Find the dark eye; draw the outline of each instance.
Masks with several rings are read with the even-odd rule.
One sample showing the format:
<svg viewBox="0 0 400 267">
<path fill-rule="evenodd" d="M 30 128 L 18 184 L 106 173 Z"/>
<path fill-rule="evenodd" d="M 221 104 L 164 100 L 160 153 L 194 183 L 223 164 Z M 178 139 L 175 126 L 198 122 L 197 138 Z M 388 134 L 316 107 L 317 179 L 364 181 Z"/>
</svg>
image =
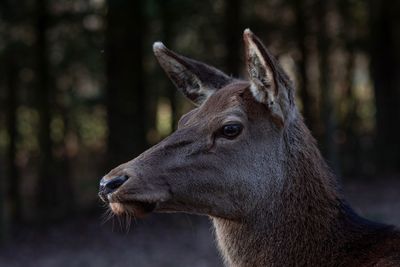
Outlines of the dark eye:
<svg viewBox="0 0 400 267">
<path fill-rule="evenodd" d="M 237 136 L 241 133 L 243 126 L 240 124 L 229 124 L 222 127 L 222 133 L 225 137 L 229 138 L 233 138 Z"/>
</svg>

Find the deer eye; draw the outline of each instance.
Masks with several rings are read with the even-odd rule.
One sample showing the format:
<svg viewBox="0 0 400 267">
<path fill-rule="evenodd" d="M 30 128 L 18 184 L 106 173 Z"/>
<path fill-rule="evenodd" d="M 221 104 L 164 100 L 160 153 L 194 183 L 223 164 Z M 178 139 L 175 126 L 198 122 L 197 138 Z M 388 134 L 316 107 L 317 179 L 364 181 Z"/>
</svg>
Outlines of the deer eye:
<svg viewBox="0 0 400 267">
<path fill-rule="evenodd" d="M 222 131 L 223 136 L 227 138 L 233 138 L 237 136 L 241 133 L 243 126 L 240 124 L 230 124 L 223 126 Z"/>
</svg>

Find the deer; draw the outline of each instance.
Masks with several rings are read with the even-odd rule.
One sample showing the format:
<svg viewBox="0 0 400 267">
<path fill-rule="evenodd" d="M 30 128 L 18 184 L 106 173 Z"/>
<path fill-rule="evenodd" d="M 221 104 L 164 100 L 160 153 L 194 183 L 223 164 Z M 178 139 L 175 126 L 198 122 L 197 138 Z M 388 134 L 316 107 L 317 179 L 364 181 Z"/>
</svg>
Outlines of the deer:
<svg viewBox="0 0 400 267">
<path fill-rule="evenodd" d="M 100 180 L 99 196 L 116 215 L 126 214 L 141 218 L 152 212 L 181 212 L 208 216 L 212 222 L 218 247 L 225 265 L 234 267 L 265 266 L 400 266 L 400 232 L 396 227 L 370 221 L 356 214 L 344 198 L 339 182 L 322 157 L 317 145 L 296 105 L 294 84 L 275 58 L 254 33 L 247 29 L 243 33 L 247 80 L 234 78 L 211 66 L 178 54 L 170 50 L 161 42 L 154 42 L 153 49 L 156 58 L 173 83 L 196 107 L 181 117 L 175 132 L 137 157 L 114 168 Z"/>
</svg>

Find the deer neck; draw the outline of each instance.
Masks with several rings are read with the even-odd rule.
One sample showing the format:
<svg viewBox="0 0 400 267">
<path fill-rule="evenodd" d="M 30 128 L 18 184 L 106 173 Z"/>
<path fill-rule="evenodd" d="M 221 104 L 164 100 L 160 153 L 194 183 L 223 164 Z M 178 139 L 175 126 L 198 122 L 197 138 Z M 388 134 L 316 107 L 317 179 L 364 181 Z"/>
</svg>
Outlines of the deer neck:
<svg viewBox="0 0 400 267">
<path fill-rule="evenodd" d="M 335 253 L 331 244 L 338 243 L 340 234 L 336 225 L 340 216 L 340 203 L 334 179 L 321 156 L 310 133 L 300 119 L 285 135 L 287 167 L 283 179 L 285 183 L 282 190 L 276 193 L 248 217 L 238 221 L 227 220 L 219 218 L 213 218 L 213 223 L 215 227 L 217 240 L 221 251 L 228 265 L 240 267 L 247 266 L 318 266 L 319 260 L 331 258 Z"/>
</svg>

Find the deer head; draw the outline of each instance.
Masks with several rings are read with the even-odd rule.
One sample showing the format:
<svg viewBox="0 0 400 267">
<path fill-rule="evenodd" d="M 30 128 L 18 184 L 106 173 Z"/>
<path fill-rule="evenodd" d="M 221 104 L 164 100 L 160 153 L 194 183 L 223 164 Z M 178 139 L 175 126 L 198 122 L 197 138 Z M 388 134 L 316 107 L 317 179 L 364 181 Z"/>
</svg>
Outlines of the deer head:
<svg viewBox="0 0 400 267">
<path fill-rule="evenodd" d="M 295 105 L 293 85 L 275 59 L 262 44 L 249 30 L 245 30 L 244 37 L 248 81 L 234 79 L 214 68 L 170 51 L 162 43 L 155 43 L 153 48 L 158 61 L 179 90 L 193 102 L 197 107 L 182 117 L 175 132 L 165 139 L 136 158 L 115 168 L 100 180 L 100 197 L 109 204 L 114 213 L 141 216 L 151 211 L 168 212 L 180 211 L 212 216 L 218 244 L 228 266 L 370 266 L 385 262 L 375 260 L 379 257 L 398 256 L 400 236 L 392 227 L 372 223 L 357 216 L 348 206 L 337 189 L 336 180 L 325 164 L 313 139 Z M 389 233 L 393 235 L 393 242 L 388 239 Z"/>
<path fill-rule="evenodd" d="M 233 220 L 244 218 L 257 209 L 265 209 L 282 186 L 285 170 L 286 149 L 284 139 L 284 131 L 298 115 L 294 100 L 292 84 L 276 60 L 250 30 L 245 30 L 244 37 L 248 81 L 235 79 L 210 66 L 177 54 L 168 49 L 161 42 L 156 42 L 153 47 L 155 55 L 162 67 L 175 85 L 196 107 L 180 119 L 177 130 L 171 135 L 136 158 L 115 168 L 102 178 L 100 185 L 100 197 L 109 204 L 115 214 L 127 213 L 136 216 L 141 216 L 151 211 L 166 212 L 176 211 L 208 215 L 215 217 Z"/>
</svg>

